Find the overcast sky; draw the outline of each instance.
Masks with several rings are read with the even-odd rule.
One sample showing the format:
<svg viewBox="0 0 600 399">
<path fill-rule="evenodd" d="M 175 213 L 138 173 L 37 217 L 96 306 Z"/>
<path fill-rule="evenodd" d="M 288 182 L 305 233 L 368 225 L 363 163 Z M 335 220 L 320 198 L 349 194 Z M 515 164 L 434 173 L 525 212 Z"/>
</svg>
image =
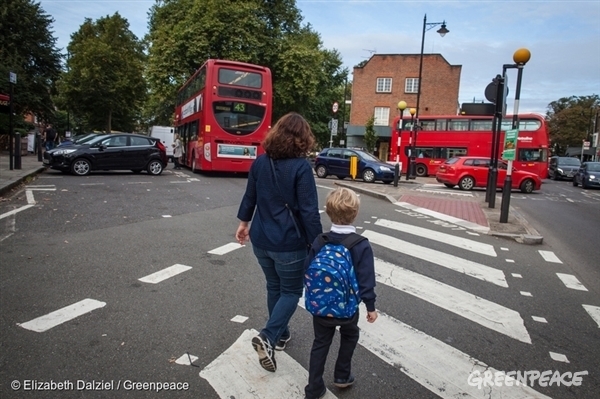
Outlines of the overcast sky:
<svg viewBox="0 0 600 399">
<path fill-rule="evenodd" d="M 346 67 L 352 72 L 353 66 L 375 54 L 420 54 L 424 14 L 428 23 L 445 22 L 450 32 L 443 38 L 436 33 L 438 25 L 425 34 L 424 53 L 440 53 L 451 65 L 462 65 L 459 103 L 485 100 L 484 91 L 491 79 L 502 72 L 502 64 L 513 64 L 512 56 L 517 49 L 524 47 L 531 51 L 531 59 L 524 68 L 519 111 L 545 113 L 549 103 L 563 97 L 600 94 L 600 0 L 527 1 L 515 0 L 491 1 L 479 0 L 445 1 L 371 0 L 296 0 L 304 18 L 321 36 L 325 48 L 338 50 Z M 147 33 L 148 10 L 154 4 L 154 0 L 40 0 L 42 9 L 54 18 L 53 30 L 59 47 L 65 51 L 72 33 L 77 31 L 86 17 L 93 20 L 118 13 L 129 21 L 131 31 L 140 39 Z M 508 103 L 509 113 L 513 108 L 516 70 L 508 70 L 509 91 Z"/>
</svg>

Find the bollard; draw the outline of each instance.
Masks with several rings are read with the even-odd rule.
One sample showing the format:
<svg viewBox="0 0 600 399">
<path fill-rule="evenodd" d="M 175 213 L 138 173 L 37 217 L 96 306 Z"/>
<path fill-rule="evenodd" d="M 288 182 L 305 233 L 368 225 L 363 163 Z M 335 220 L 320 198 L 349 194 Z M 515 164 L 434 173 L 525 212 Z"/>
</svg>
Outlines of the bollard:
<svg viewBox="0 0 600 399">
<path fill-rule="evenodd" d="M 42 151 L 43 153 L 42 146 L 42 135 L 38 133 L 37 135 L 36 133 L 36 149 L 37 153 L 38 161 L 42 162 L 43 160 L 42 155 L 43 157 Z"/>
<path fill-rule="evenodd" d="M 14 155 L 14 168 L 17 169 L 21 169 L 21 134 L 19 133 L 15 133 Z"/>
<path fill-rule="evenodd" d="M 400 171 L 399 164 L 398 161 L 395 165 L 394 170 L 394 187 L 398 187 L 398 181 L 400 177 Z"/>
</svg>

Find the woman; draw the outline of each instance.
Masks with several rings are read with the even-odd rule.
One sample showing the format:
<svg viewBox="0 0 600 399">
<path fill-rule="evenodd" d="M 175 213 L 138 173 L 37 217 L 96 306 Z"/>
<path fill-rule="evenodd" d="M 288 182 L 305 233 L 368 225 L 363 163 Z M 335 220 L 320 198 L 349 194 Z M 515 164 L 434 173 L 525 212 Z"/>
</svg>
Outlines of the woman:
<svg viewBox="0 0 600 399">
<path fill-rule="evenodd" d="M 274 349 L 283 350 L 291 338 L 288 323 L 296 309 L 303 290 L 304 263 L 309 245 L 323 231 L 318 210 L 318 197 L 312 170 L 305 157 L 312 148 L 315 140 L 309 125 L 303 117 L 296 113 L 289 113 L 281 118 L 270 131 L 262 144 L 266 153 L 258 157 L 253 163 L 249 173 L 247 187 L 237 215 L 240 223 L 235 236 L 240 245 L 251 239 L 254 253 L 266 279 L 269 319 L 259 335 L 252 339 L 252 345 L 257 352 L 261 366 L 271 372 L 277 371 Z"/>
<path fill-rule="evenodd" d="M 181 169 L 180 163 L 179 161 L 183 154 L 183 147 L 178 134 L 175 134 L 174 138 L 175 138 L 174 142 L 172 145 L 174 148 L 173 155 L 174 165 L 174 169 Z"/>
</svg>

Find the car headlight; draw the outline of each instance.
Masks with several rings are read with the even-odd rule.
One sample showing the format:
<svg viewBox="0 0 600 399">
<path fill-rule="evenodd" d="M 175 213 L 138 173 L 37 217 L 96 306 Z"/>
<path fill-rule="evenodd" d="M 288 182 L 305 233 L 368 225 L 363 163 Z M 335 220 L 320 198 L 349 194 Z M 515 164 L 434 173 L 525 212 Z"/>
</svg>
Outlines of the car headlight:
<svg viewBox="0 0 600 399">
<path fill-rule="evenodd" d="M 557 171 L 562 174 L 563 173 L 564 173 L 562 169 L 561 168 L 557 168 Z"/>
<path fill-rule="evenodd" d="M 391 172 L 391 169 L 389 167 L 385 166 L 380 166 L 380 171 L 385 172 Z"/>
<path fill-rule="evenodd" d="M 77 151 L 77 149 L 64 149 L 62 150 L 58 150 L 54 152 L 53 151 L 53 155 L 66 155 L 71 153 Z"/>
<path fill-rule="evenodd" d="M 595 175 L 589 175 L 589 179 L 592 180 L 596 178 Z"/>
</svg>

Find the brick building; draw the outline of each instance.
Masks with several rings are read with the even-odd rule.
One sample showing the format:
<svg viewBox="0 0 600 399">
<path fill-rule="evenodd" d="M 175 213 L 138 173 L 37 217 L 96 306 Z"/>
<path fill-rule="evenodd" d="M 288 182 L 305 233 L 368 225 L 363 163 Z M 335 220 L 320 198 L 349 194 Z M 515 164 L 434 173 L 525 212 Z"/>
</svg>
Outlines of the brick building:
<svg viewBox="0 0 600 399">
<path fill-rule="evenodd" d="M 375 128 L 379 141 L 376 147 L 376 152 L 383 161 L 387 160 L 387 156 L 393 120 L 398 114 L 397 103 L 402 100 L 409 104 L 404 116 L 410 115 L 408 109 L 416 107 L 420 54 L 374 54 L 363 66 L 353 68 L 352 103 L 347 134 L 347 146 L 364 147 L 363 139 L 366 122 L 371 116 L 375 116 Z M 441 54 L 423 54 L 422 78 L 419 115 L 456 115 L 459 109 L 459 92 L 461 65 L 450 65 Z"/>
</svg>

